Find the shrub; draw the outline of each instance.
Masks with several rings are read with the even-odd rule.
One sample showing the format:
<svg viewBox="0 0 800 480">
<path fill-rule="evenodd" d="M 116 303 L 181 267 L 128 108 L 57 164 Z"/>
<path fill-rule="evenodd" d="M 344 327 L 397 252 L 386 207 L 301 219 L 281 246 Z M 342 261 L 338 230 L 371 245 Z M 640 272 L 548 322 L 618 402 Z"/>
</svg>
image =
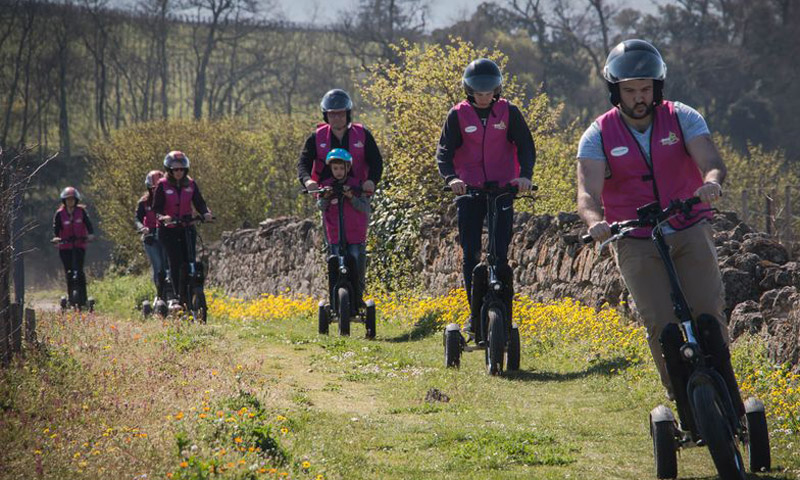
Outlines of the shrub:
<svg viewBox="0 0 800 480">
<path fill-rule="evenodd" d="M 226 119 L 215 121 L 174 120 L 143 123 L 113 132 L 110 138 L 97 142 L 90 147 L 90 188 L 93 192 L 102 226 L 114 246 L 114 256 L 118 263 L 126 264 L 134 260 L 142 247 L 133 227 L 136 205 L 144 189 L 144 177 L 149 170 L 161 168 L 164 155 L 173 148 L 184 151 L 191 160 L 191 176 L 196 179 L 208 204 L 219 220 L 202 228 L 206 241 L 216 239 L 222 231 L 238 228 L 245 222 L 255 224 L 267 217 L 310 214 L 311 204 L 297 194 L 296 159 L 305 137 L 309 134 L 311 122 L 276 114 L 265 114 L 250 126 L 240 119 Z"/>
<path fill-rule="evenodd" d="M 438 173 L 434 159 L 442 125 L 450 108 L 465 98 L 460 80 L 465 66 L 478 57 L 486 57 L 495 61 L 503 69 L 508 59 L 502 52 L 475 48 L 472 44 L 453 38 L 446 46 L 402 43 L 395 47 L 399 61 L 395 64 L 385 64 L 362 82 L 363 96 L 383 113 L 386 120 L 375 132 L 384 150 L 386 164 L 380 197 L 376 201 L 372 227 L 371 248 L 382 255 L 373 255 L 371 274 L 391 289 L 403 288 L 415 285 L 413 260 L 416 250 L 420 218 L 425 215 L 443 213 L 452 202 L 452 195 L 442 191 L 443 182 Z M 520 209 L 547 212 L 575 209 L 574 150 L 577 140 L 574 127 L 561 129 L 558 122 L 562 106 L 553 106 L 543 93 L 529 100 L 521 97 L 522 87 L 513 76 L 507 75 L 503 95 L 520 108 L 534 135 L 538 156 L 533 181 L 539 184 L 541 201 L 534 204 L 520 203 Z"/>
</svg>

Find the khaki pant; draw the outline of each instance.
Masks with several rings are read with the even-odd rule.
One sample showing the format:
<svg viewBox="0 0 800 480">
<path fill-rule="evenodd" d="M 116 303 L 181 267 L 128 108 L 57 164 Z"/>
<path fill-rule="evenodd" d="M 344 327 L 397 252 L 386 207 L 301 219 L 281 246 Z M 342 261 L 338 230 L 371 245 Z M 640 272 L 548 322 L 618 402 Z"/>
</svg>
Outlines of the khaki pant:
<svg viewBox="0 0 800 480">
<path fill-rule="evenodd" d="M 647 339 L 663 385 L 671 391 L 659 340 L 661 334 L 666 325 L 679 322 L 673 310 L 669 280 L 663 263 L 652 240 L 642 239 L 622 238 L 615 244 L 614 257 L 624 281 L 634 300 L 647 332 Z M 665 236 L 676 269 L 683 292 L 694 317 L 703 314 L 711 314 L 719 321 L 725 343 L 730 342 L 726 323 L 724 290 L 713 238 L 713 229 L 708 222 L 702 221 L 692 227 Z"/>
</svg>

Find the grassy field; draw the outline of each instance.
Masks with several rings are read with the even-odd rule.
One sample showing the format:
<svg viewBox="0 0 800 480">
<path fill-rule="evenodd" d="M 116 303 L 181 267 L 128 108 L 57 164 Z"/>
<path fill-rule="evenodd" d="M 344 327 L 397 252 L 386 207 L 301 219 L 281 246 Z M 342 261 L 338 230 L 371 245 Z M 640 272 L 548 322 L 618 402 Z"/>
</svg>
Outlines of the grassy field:
<svg viewBox="0 0 800 480">
<path fill-rule="evenodd" d="M 40 311 L 39 336 L 44 345 L 0 374 L 0 478 L 147 478 L 198 479 L 205 478 L 380 479 L 481 478 L 504 479 L 655 479 L 647 416 L 650 409 L 665 400 L 650 360 L 612 352 L 602 354 L 585 342 L 525 336 L 521 372 L 501 378 L 484 375 L 482 352 L 466 353 L 460 370 L 444 369 L 440 316 L 406 317 L 388 303 L 379 312 L 377 340 L 363 340 L 363 326 L 354 324 L 352 338 L 317 335 L 315 316 L 293 310 L 286 302 L 266 319 L 245 319 L 217 306 L 208 326 L 181 323 L 175 320 L 140 319 L 130 307 L 141 279 L 129 279 L 95 285 L 93 291 L 99 298 L 99 313 L 81 316 Z M 800 471 L 800 438 L 791 428 L 771 426 L 774 472 L 751 476 L 762 479 L 795 479 Z M 713 479 L 715 471 L 706 449 L 690 449 L 679 454 L 680 479 Z M 446 396 L 428 395 L 434 388 Z"/>
</svg>

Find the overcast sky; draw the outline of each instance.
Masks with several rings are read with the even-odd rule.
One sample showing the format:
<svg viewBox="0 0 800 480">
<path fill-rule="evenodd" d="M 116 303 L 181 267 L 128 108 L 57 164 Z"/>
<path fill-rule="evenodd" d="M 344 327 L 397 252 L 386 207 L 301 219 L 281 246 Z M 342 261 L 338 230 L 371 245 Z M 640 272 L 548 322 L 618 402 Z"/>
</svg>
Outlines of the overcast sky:
<svg viewBox="0 0 800 480">
<path fill-rule="evenodd" d="M 338 19 L 340 11 L 358 5 L 358 0 L 340 0 L 336 1 L 324 0 L 274 0 L 286 19 L 293 22 L 326 24 Z M 479 5 L 487 0 L 431 0 L 430 5 L 429 30 L 450 25 L 461 19 L 469 18 Z M 615 4 L 628 6 L 653 14 L 656 10 L 655 4 L 666 4 L 670 0 L 617 0 Z M 504 3 L 501 0 L 497 3 Z"/>
</svg>

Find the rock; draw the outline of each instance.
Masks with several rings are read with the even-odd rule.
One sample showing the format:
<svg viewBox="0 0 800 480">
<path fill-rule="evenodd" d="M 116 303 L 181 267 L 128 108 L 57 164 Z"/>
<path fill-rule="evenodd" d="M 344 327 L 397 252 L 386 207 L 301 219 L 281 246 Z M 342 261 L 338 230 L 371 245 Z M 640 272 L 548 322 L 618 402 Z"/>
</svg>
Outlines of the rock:
<svg viewBox="0 0 800 480">
<path fill-rule="evenodd" d="M 748 333 L 754 335 L 760 331 L 763 325 L 764 321 L 759 304 L 753 300 L 748 300 L 737 305 L 733 310 L 730 317 L 729 328 L 730 337 L 732 340 L 737 338 L 743 334 Z"/>
<path fill-rule="evenodd" d="M 764 235 L 758 234 L 745 234 L 741 247 L 743 251 L 755 254 L 762 259 L 781 265 L 785 263 L 789 260 L 789 255 L 786 249 L 778 242 Z"/>
<path fill-rule="evenodd" d="M 430 403 L 441 402 L 446 403 L 450 401 L 450 397 L 446 394 L 435 388 L 432 388 L 427 391 L 425 398 L 425 401 Z"/>
<path fill-rule="evenodd" d="M 725 291 L 726 304 L 727 308 L 732 309 L 738 304 L 753 299 L 756 294 L 754 278 L 751 274 L 736 268 L 722 268 L 721 272 Z"/>
</svg>

